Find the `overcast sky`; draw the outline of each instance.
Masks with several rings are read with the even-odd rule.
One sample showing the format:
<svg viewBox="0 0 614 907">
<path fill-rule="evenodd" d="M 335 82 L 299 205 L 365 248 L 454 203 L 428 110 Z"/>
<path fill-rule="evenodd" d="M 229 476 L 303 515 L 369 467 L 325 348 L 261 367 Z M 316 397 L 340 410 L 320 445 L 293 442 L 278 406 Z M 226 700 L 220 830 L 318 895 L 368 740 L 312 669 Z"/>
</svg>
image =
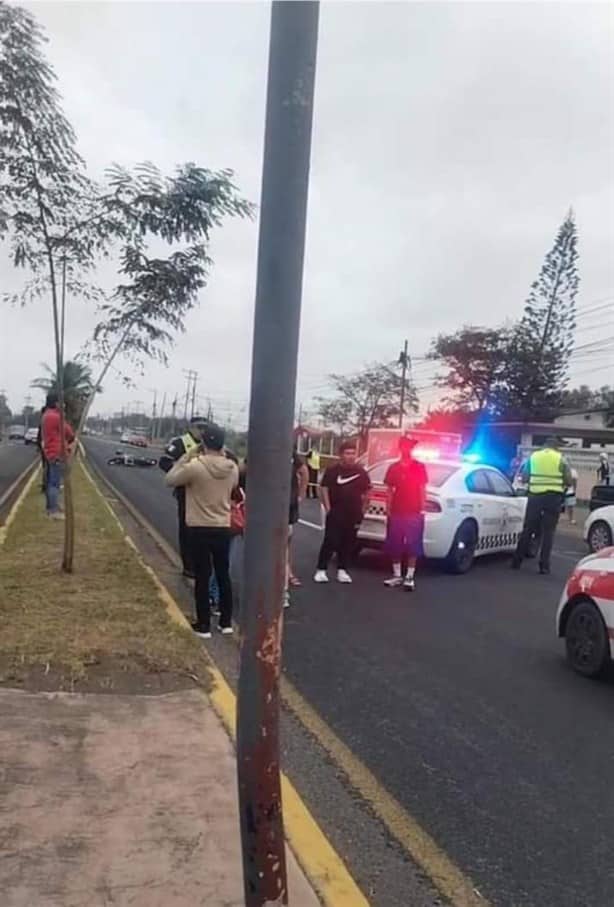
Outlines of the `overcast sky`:
<svg viewBox="0 0 614 907">
<path fill-rule="evenodd" d="M 570 204 L 578 221 L 581 281 L 579 306 L 610 299 L 613 308 L 581 319 L 578 343 L 614 334 L 614 6 L 588 3 L 323 3 L 321 10 L 298 397 L 308 410 L 312 398 L 325 390 L 327 373 L 352 371 L 371 361 L 395 359 L 406 336 L 413 356 L 423 355 L 434 335 L 468 323 L 493 325 L 520 315 L 526 294 Z M 258 202 L 263 134 L 269 6 L 263 3 L 141 3 L 26 2 L 48 32 L 48 56 L 57 73 L 67 115 L 77 131 L 80 149 L 94 177 L 112 160 L 128 165 L 148 158 L 166 170 L 189 159 L 210 168 L 232 167 L 242 193 Z M 258 223 L 229 222 L 212 237 L 213 268 L 210 283 L 172 351 L 170 369 L 151 366 L 132 391 L 123 388 L 117 375 L 108 380 L 95 410 L 107 413 L 138 399 L 151 408 L 153 387 L 170 399 L 185 386 L 182 368 L 199 370 L 201 405 L 210 397 L 219 417 L 244 421 L 249 381 Z M 2 309 L 0 383 L 14 409 L 20 408 L 42 361 L 53 362 L 50 311 L 42 302 L 29 311 Z M 91 332 L 93 311 L 76 303 L 69 312 L 67 353 L 75 354 Z M 597 385 L 614 380 L 614 356 L 591 361 L 577 357 L 572 377 Z M 432 386 L 433 367 L 417 361 L 415 374 L 424 406 L 437 398 Z M 5 255 L 0 266 L 3 290 L 19 281 Z"/>
</svg>

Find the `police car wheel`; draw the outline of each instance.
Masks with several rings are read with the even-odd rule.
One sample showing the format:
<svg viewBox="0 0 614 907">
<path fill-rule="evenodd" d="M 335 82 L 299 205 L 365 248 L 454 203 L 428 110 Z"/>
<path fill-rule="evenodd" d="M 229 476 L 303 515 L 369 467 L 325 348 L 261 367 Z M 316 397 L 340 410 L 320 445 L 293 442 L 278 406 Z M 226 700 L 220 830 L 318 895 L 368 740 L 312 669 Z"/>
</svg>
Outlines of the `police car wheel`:
<svg viewBox="0 0 614 907">
<path fill-rule="evenodd" d="M 577 672 L 587 677 L 595 677 L 601 674 L 607 667 L 610 659 L 608 634 L 600 612 L 591 601 L 584 600 L 574 604 L 567 620 L 565 631 L 567 658 L 570 665 Z"/>
<path fill-rule="evenodd" d="M 466 520 L 457 530 L 445 563 L 446 570 L 451 573 L 458 574 L 463 574 L 469 571 L 473 563 L 477 541 L 477 532 L 473 523 Z"/>
<path fill-rule="evenodd" d="M 596 553 L 604 548 L 612 546 L 613 542 L 611 529 L 606 522 L 602 520 L 597 520 L 591 527 L 588 534 L 588 545 L 591 552 Z"/>
</svg>

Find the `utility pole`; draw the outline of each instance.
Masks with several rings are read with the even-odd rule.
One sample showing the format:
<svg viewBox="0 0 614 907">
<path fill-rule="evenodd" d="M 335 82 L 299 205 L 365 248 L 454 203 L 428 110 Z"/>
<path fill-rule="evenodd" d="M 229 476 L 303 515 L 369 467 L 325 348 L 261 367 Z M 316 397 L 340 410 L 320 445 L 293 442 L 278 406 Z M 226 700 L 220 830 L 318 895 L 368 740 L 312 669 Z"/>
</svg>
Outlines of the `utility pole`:
<svg viewBox="0 0 614 907">
<path fill-rule="evenodd" d="M 194 381 L 197 377 L 197 373 L 192 370 L 185 370 L 184 368 L 183 373 L 186 377 L 186 390 L 184 406 L 184 420 L 187 424 L 188 418 L 188 405 L 190 401 L 190 394 L 192 381 Z M 192 394 L 192 407 L 194 404 L 194 394 Z"/>
<path fill-rule="evenodd" d="M 24 416 L 25 430 L 27 431 L 29 427 L 29 421 L 31 402 L 31 395 L 28 394 L 25 398 Z"/>
<path fill-rule="evenodd" d="M 162 423 L 164 416 L 165 411 L 166 401 L 167 394 L 164 392 L 161 406 L 158 419 L 158 424 L 156 433 L 155 437 L 158 438 L 160 437 L 162 428 Z"/>
<path fill-rule="evenodd" d="M 171 405 L 172 418 L 171 437 L 175 437 L 176 427 L 176 412 L 178 399 L 176 394 Z"/>
<path fill-rule="evenodd" d="M 246 594 L 241 619 L 242 640 L 237 713 L 237 762 L 244 883 L 245 907 L 261 907 L 288 904 L 288 896 L 279 765 L 279 678 L 281 661 L 282 604 L 285 582 L 292 446 L 310 156 L 319 2 L 273 0 L 272 6 L 262 183 L 248 443 L 250 471 L 259 479 L 250 486 L 244 560 Z"/>
<path fill-rule="evenodd" d="M 408 351 L 408 341 L 405 339 L 404 347 L 399 356 L 398 362 L 402 367 L 402 375 L 400 395 L 400 403 L 399 426 L 402 430 L 403 424 L 405 397 L 405 389 L 408 371 L 411 367 L 411 360 Z"/>
<path fill-rule="evenodd" d="M 191 418 L 193 418 L 195 414 L 195 406 L 196 388 L 198 377 L 198 372 L 193 372 L 192 396 L 191 397 Z"/>
<path fill-rule="evenodd" d="M 155 434 L 155 428 L 157 412 L 157 388 L 153 392 L 152 420 L 151 429 L 151 440 L 153 441 Z"/>
</svg>

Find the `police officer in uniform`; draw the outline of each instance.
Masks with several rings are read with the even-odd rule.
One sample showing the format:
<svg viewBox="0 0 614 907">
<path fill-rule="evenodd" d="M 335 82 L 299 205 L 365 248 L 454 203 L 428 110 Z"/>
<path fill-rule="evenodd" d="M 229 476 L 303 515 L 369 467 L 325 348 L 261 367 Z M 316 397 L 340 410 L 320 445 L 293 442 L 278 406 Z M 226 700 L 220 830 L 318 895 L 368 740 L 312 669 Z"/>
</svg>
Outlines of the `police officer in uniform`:
<svg viewBox="0 0 614 907">
<path fill-rule="evenodd" d="M 309 473 L 309 482 L 307 492 L 307 498 L 318 499 L 318 482 L 320 467 L 320 453 L 316 450 L 312 448 L 307 455 L 307 465 Z"/>
<path fill-rule="evenodd" d="M 570 467 L 558 448 L 557 438 L 548 437 L 540 450 L 534 452 L 521 467 L 521 476 L 528 485 L 528 498 L 524 524 L 512 562 L 512 567 L 517 570 L 527 555 L 531 539 L 535 536 L 541 539 L 539 569 L 541 574 L 550 574 L 550 558 L 556 527 L 565 501 L 565 490 L 572 485 L 572 476 Z"/>
<path fill-rule="evenodd" d="M 201 444 L 202 431 L 207 427 L 208 423 L 203 417 L 195 416 L 191 420 L 187 430 L 183 435 L 173 438 L 165 449 L 164 453 L 159 460 L 159 466 L 165 473 L 169 472 L 176 461 L 182 456 Z M 177 500 L 178 514 L 178 533 L 180 553 L 183 566 L 183 575 L 190 578 L 194 578 L 194 568 L 191 555 L 185 518 L 186 509 L 185 500 L 185 487 L 176 487 L 173 493 Z"/>
</svg>

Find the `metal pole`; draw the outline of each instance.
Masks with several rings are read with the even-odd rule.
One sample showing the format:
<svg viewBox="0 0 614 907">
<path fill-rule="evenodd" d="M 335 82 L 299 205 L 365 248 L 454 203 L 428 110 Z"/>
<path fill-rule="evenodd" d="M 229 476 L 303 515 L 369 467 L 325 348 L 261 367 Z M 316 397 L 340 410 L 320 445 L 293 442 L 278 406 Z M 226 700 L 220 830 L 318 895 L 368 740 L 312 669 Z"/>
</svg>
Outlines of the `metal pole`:
<svg viewBox="0 0 614 907">
<path fill-rule="evenodd" d="M 172 418 L 171 433 L 171 437 L 175 437 L 176 427 L 176 418 L 177 398 L 176 394 L 172 404 Z"/>
<path fill-rule="evenodd" d="M 406 339 L 404 343 L 404 348 L 399 357 L 399 361 L 402 366 L 402 376 L 400 396 L 400 403 L 399 426 L 402 430 L 403 424 L 405 398 L 405 388 L 408 364 L 409 359 L 408 356 L 408 342 Z"/>
<path fill-rule="evenodd" d="M 196 388 L 198 376 L 198 372 L 193 372 L 193 380 L 191 400 L 191 418 L 193 418 L 195 413 L 195 408 Z"/>
<path fill-rule="evenodd" d="M 250 474 L 257 480 L 249 484 L 245 553 L 245 599 L 242 605 L 242 638 L 237 721 L 237 761 L 245 901 L 246 907 L 269 907 L 288 903 L 279 766 L 279 680 L 281 656 L 282 600 L 285 585 L 292 442 L 305 235 L 319 5 L 315 2 L 285 2 L 278 0 L 272 6 L 260 225 L 248 445 Z"/>
</svg>

